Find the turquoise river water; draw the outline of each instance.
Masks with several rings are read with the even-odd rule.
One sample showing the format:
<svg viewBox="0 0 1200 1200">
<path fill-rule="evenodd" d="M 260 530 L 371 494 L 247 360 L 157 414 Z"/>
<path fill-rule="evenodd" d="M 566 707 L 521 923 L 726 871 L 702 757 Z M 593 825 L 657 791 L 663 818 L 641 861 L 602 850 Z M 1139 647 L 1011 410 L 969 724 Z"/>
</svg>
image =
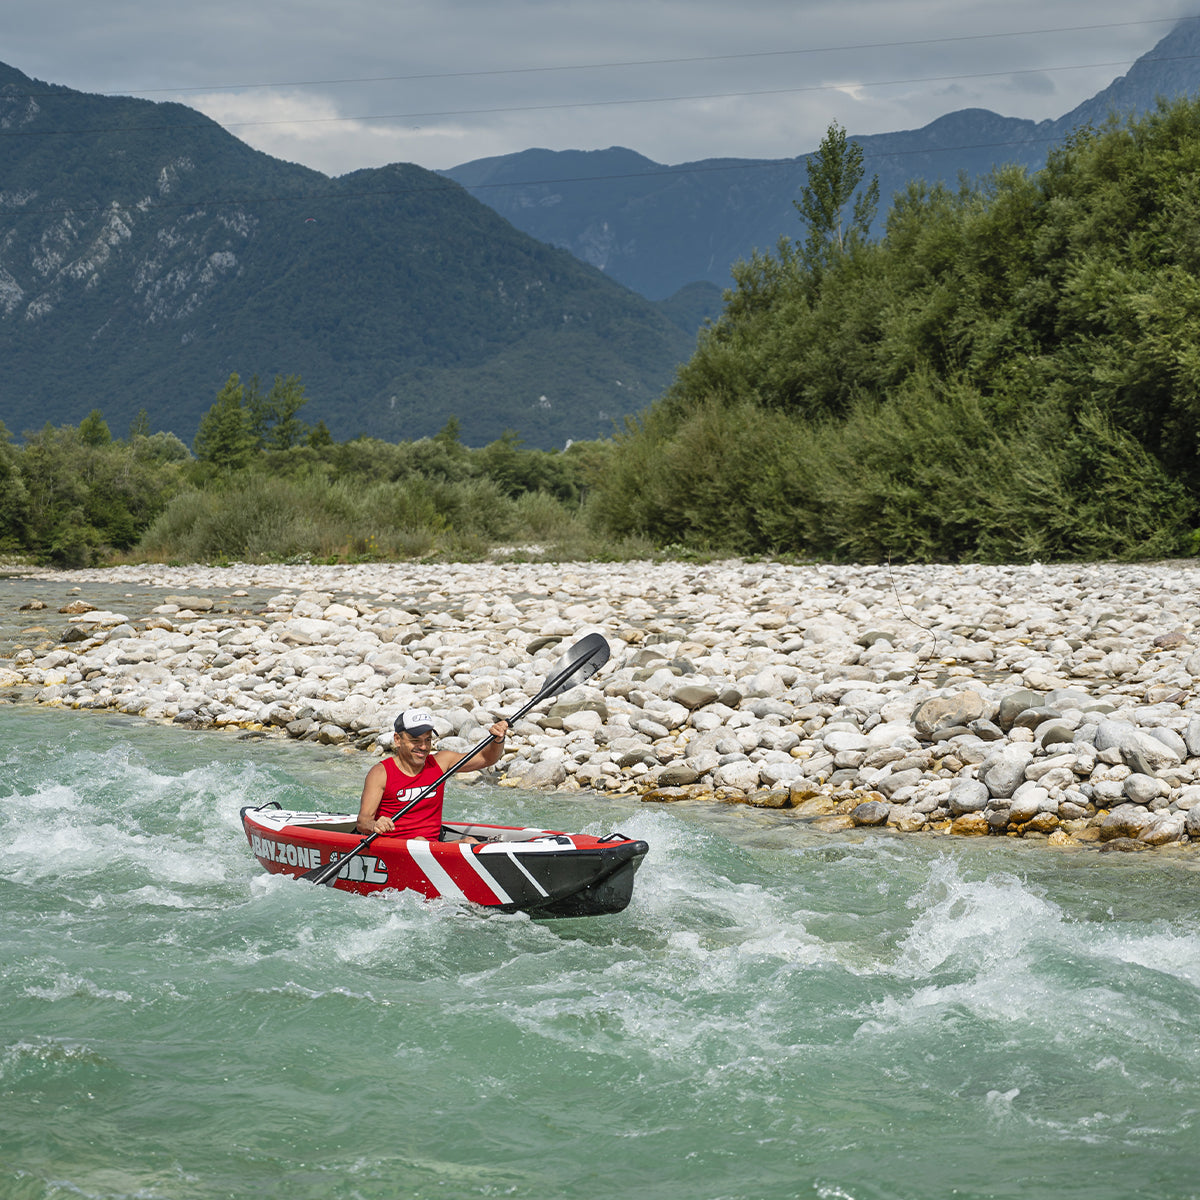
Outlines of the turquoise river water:
<svg viewBox="0 0 1200 1200">
<path fill-rule="evenodd" d="M 278 799 L 287 807 L 353 809 L 368 760 L 314 747 L 167 728 L 125 718 L 7 706 L 0 714 L 0 1198 L 331 1198 L 718 1200 L 1196 1197 L 1200 1190 L 1200 861 L 1184 856 L 1063 853 L 1015 841 L 819 834 L 780 814 L 695 805 L 652 807 L 588 795 L 538 796 L 485 785 L 450 788 L 448 815 L 642 836 L 651 844 L 629 910 L 615 917 L 538 922 L 388 894 L 364 899 L 267 875 L 252 858 L 238 824 L 238 807 Z"/>
</svg>

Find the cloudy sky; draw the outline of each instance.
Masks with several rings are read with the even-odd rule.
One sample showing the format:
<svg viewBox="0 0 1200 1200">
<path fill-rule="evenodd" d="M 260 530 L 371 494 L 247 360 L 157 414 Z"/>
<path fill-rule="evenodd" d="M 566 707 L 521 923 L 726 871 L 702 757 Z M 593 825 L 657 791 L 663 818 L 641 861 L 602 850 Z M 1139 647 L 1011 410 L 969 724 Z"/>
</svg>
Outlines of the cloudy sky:
<svg viewBox="0 0 1200 1200">
<path fill-rule="evenodd" d="M 944 113 L 973 105 L 1033 120 L 1060 116 L 1104 87 L 1166 34 L 1175 19 L 1200 14 L 1200 0 L 1006 0 L 624 0 L 105 0 L 7 0 L 0 12 L 0 60 L 36 78 L 86 91 L 180 101 L 206 113 L 256 149 L 333 174 L 400 161 L 438 168 L 533 147 L 593 149 L 622 145 L 669 164 L 716 156 L 788 158 L 812 150 L 833 119 L 857 135 L 918 127 Z"/>
</svg>

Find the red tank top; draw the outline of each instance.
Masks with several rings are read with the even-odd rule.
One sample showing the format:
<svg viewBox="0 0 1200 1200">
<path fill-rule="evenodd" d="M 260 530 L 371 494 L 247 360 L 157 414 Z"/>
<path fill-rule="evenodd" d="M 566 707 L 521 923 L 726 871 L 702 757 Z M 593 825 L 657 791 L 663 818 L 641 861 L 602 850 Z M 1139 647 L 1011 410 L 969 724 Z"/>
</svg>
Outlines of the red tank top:
<svg viewBox="0 0 1200 1200">
<path fill-rule="evenodd" d="M 440 777 L 444 771 L 430 755 L 418 776 L 405 775 L 393 757 L 389 756 L 383 760 L 386 778 L 382 799 L 377 814 L 395 819 L 395 814 L 416 795 Z M 432 792 L 400 819 L 392 836 L 409 837 L 422 837 L 435 841 L 440 837 L 444 784 Z"/>
</svg>

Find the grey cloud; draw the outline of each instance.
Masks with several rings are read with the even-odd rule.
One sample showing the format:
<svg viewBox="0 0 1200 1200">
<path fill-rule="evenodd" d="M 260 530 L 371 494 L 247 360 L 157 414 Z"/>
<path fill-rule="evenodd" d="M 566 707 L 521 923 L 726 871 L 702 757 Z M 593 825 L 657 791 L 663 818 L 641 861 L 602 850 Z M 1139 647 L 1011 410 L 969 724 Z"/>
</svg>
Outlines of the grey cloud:
<svg viewBox="0 0 1200 1200">
<path fill-rule="evenodd" d="M 1133 19 L 1127 4 L 1098 0 L 1084 8 L 1071 0 L 1013 0 L 1001 8 L 976 0 L 745 0 L 608 0 L 603 5 L 553 0 L 349 0 L 331 8 L 324 0 L 107 0 L 40 0 L 6 36 L 5 62 L 39 78 L 94 92 L 151 89 L 150 98 L 172 97 L 210 112 L 251 145 L 334 174 L 395 160 L 436 167 L 534 146 L 593 148 L 624 144 L 662 162 L 679 162 L 717 155 L 783 157 L 810 150 L 834 118 L 856 134 L 916 127 L 956 107 L 974 105 L 1033 119 L 1058 116 L 1123 72 L 1123 65 L 1083 69 L 1088 63 L 1129 63 L 1167 32 L 1165 20 L 1187 14 L 1185 0 L 1144 0 Z M 977 38 L 982 34 L 1107 25 L 1111 27 L 1057 34 Z"/>
</svg>

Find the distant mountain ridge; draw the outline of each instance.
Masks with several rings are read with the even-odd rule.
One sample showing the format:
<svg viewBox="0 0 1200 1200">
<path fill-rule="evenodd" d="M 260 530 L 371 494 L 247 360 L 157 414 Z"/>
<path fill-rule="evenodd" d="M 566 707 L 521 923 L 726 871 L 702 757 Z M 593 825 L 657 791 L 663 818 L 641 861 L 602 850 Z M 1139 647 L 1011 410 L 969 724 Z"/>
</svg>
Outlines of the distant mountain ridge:
<svg viewBox="0 0 1200 1200">
<path fill-rule="evenodd" d="M 731 263 L 803 231 L 792 203 L 805 184 L 804 156 L 785 160 L 714 159 L 667 168 L 629 149 L 523 153 L 469 163 L 440 174 L 400 164 L 334 178 L 257 152 L 187 106 L 86 94 L 38 81 L 0 63 L 0 419 L 12 432 L 78 420 L 97 406 L 120 436 L 144 407 L 153 425 L 189 440 L 228 374 L 301 375 L 311 402 L 300 416 L 325 422 L 339 439 L 363 432 L 395 440 L 432 434 L 457 416 L 466 441 L 477 446 L 512 428 L 532 447 L 606 435 L 624 415 L 642 410 L 666 388 L 704 318 L 717 312 Z M 1183 21 L 1109 87 L 1061 118 L 1034 123 L 972 108 L 948 114 L 918 130 L 858 137 L 886 201 L 911 180 L 981 176 L 1000 160 L 1040 167 L 1049 149 L 1074 129 L 1200 88 L 1200 21 Z"/>
<path fill-rule="evenodd" d="M 168 428 L 189 442 L 228 374 L 300 375 L 311 402 L 299 416 L 324 421 L 338 439 L 364 432 L 395 440 L 433 434 L 457 416 L 466 441 L 479 446 L 514 428 L 529 446 L 553 448 L 566 440 L 606 436 L 624 415 L 642 409 L 664 389 L 693 340 L 653 305 L 567 253 L 522 234 L 460 188 L 417 166 L 397 165 L 332 178 L 253 150 L 201 114 L 182 105 L 89 95 L 37 81 L 0 64 L 0 418 L 11 432 L 78 420 L 98 406 L 119 437 L 144 407 L 154 428 Z"/>
<path fill-rule="evenodd" d="M 535 149 L 465 163 L 444 172 L 523 231 L 574 254 L 650 299 L 665 300 L 686 285 L 704 281 L 718 289 L 730 286 L 729 266 L 756 250 L 772 250 L 781 235 L 800 237 L 803 231 L 792 203 L 806 184 L 805 155 L 783 160 L 710 159 L 668 167 L 622 147 L 599 151 L 552 151 Z M 1002 116 L 979 108 L 952 112 L 917 130 L 851 137 L 863 148 L 867 173 L 880 176 L 880 221 L 892 197 L 914 179 L 954 183 L 961 171 L 974 180 L 1004 162 L 1039 169 L 1051 148 L 1081 126 L 1101 124 L 1112 113 L 1143 113 L 1161 96 L 1172 98 L 1200 91 L 1200 19 L 1182 21 L 1110 86 L 1060 118 L 1038 122 Z"/>
</svg>

